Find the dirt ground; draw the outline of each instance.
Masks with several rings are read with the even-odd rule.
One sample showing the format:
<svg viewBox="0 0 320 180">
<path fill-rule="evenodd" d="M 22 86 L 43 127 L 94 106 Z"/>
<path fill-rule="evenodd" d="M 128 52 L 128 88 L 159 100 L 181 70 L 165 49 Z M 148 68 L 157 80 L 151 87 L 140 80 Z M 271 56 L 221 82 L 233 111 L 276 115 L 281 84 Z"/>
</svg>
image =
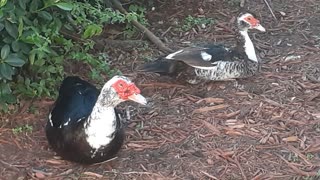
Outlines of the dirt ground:
<svg viewBox="0 0 320 180">
<path fill-rule="evenodd" d="M 320 179 L 320 7 L 320 0 L 272 0 L 271 6 L 277 18 L 277 22 L 262 0 L 256 1 L 247 0 L 244 8 L 256 14 L 268 32 L 260 33 L 255 31 L 250 34 L 258 51 L 264 62 L 261 71 L 257 76 L 235 82 L 216 82 L 193 86 L 169 77 L 150 74 L 138 74 L 132 69 L 140 64 L 145 63 L 145 59 L 153 59 L 161 54 L 151 43 L 147 48 L 128 51 L 114 49 L 109 51 L 114 66 L 133 79 L 150 102 L 147 107 L 139 106 L 133 103 L 126 103 L 120 107 L 129 107 L 131 114 L 126 133 L 126 141 L 117 158 L 110 162 L 88 166 L 84 166 L 60 160 L 48 146 L 44 132 L 44 128 L 48 111 L 54 101 L 45 99 L 32 102 L 21 102 L 22 106 L 18 113 L 3 117 L 0 123 L 0 179 L 164 179 L 205 179 L 238 180 L 286 179 L 305 180 Z M 147 16 L 150 30 L 160 37 L 172 49 L 189 46 L 188 42 L 195 44 L 211 42 L 219 42 L 232 45 L 234 34 L 231 21 L 238 13 L 239 6 L 235 4 L 236 0 L 198 0 L 177 0 L 165 3 L 154 0 L 155 11 L 148 11 Z M 187 15 L 202 16 L 213 19 L 215 23 L 204 28 L 197 27 L 187 32 L 182 32 L 177 29 L 177 22 L 181 22 Z M 22 132 L 12 132 L 22 126 Z"/>
</svg>

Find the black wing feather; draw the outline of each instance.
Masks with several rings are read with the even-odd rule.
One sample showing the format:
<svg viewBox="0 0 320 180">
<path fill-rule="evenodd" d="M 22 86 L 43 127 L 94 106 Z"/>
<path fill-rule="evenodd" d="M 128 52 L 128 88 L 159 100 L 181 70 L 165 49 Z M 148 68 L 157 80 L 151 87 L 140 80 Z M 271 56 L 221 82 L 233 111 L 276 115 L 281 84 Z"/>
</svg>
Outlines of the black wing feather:
<svg viewBox="0 0 320 180">
<path fill-rule="evenodd" d="M 84 120 L 89 116 L 97 100 L 99 94 L 99 90 L 89 83 L 80 79 L 79 77 L 70 76 L 65 78 L 60 87 L 59 91 L 59 95 L 56 101 L 53 109 L 51 112 L 51 119 L 54 127 L 58 127 L 62 125 L 67 122 L 71 123 L 77 123 L 80 119 Z"/>
</svg>

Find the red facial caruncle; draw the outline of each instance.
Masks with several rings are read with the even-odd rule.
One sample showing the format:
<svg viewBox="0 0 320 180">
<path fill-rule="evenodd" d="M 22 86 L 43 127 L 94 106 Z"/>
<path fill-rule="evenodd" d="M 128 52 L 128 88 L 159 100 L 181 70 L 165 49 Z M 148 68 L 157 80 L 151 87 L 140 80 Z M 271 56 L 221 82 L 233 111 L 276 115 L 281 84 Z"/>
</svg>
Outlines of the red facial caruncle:
<svg viewBox="0 0 320 180">
<path fill-rule="evenodd" d="M 140 94 L 140 89 L 136 87 L 137 86 L 133 83 L 129 83 L 121 79 L 117 80 L 112 86 L 116 91 L 120 98 L 124 100 L 128 100 L 128 97 L 134 94 Z"/>
<path fill-rule="evenodd" d="M 251 15 L 244 18 L 244 20 L 248 22 L 251 26 L 251 28 L 253 28 L 259 25 L 260 24 L 259 20 L 258 20 L 252 16 Z"/>
</svg>

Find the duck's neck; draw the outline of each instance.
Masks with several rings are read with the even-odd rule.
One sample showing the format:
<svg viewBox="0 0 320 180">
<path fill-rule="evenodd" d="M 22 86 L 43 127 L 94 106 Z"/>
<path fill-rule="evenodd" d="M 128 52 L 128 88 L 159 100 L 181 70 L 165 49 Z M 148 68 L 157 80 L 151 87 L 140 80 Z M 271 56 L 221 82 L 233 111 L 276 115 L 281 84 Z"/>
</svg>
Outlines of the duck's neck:
<svg viewBox="0 0 320 180">
<path fill-rule="evenodd" d="M 248 31 L 246 30 L 240 30 L 239 32 L 241 37 L 240 42 L 238 42 L 241 47 L 242 45 L 242 49 L 243 47 L 245 53 L 250 60 L 258 63 L 259 61 L 259 60 L 256 54 L 254 46 L 248 34 Z"/>
<path fill-rule="evenodd" d="M 118 103 L 114 98 L 110 97 L 110 94 L 102 93 L 99 96 L 95 105 L 93 108 L 92 112 L 88 118 L 84 125 L 85 131 L 87 137 L 87 141 L 92 148 L 97 149 L 103 146 L 107 145 L 112 141 L 114 137 L 114 133 L 117 129 L 117 115 L 115 112 L 114 108 Z"/>
</svg>

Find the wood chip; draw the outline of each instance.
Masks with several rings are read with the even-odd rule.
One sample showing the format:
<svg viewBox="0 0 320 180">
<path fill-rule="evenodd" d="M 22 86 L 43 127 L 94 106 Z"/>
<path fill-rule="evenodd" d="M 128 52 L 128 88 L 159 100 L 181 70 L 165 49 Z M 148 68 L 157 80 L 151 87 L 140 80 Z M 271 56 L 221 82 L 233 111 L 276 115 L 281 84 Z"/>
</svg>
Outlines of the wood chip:
<svg viewBox="0 0 320 180">
<path fill-rule="evenodd" d="M 233 129 L 238 129 L 246 127 L 245 126 L 245 124 L 239 124 L 235 125 L 230 125 L 229 127 Z"/>
<path fill-rule="evenodd" d="M 127 146 L 130 147 L 138 148 L 142 148 L 145 146 L 138 144 L 132 143 L 128 143 Z"/>
<path fill-rule="evenodd" d="M 217 127 L 206 121 L 202 120 L 202 122 L 212 133 L 217 134 L 221 134 L 219 129 Z"/>
<path fill-rule="evenodd" d="M 226 133 L 228 135 L 242 135 L 242 133 L 238 131 L 236 131 L 230 128 L 230 130 L 227 130 Z"/>
<path fill-rule="evenodd" d="M 90 176 L 94 176 L 98 178 L 102 178 L 104 176 L 93 172 L 85 172 L 82 174 Z"/>
<path fill-rule="evenodd" d="M 47 177 L 45 175 L 39 172 L 36 172 L 35 175 L 36 178 L 41 179 L 45 179 Z"/>
<path fill-rule="evenodd" d="M 194 110 L 192 114 L 197 113 L 202 113 L 215 110 L 223 109 L 227 107 L 229 107 L 229 105 L 221 104 L 222 105 L 210 106 L 209 106 L 201 108 Z"/>
<path fill-rule="evenodd" d="M 239 109 L 238 111 L 232 112 L 228 114 L 225 115 L 226 118 L 230 118 L 235 116 L 239 114 L 241 112 Z"/>
<path fill-rule="evenodd" d="M 207 103 L 223 103 L 224 101 L 225 100 L 221 98 L 217 98 L 210 97 L 202 99 L 195 103 L 199 103 L 205 101 Z"/>
<path fill-rule="evenodd" d="M 283 138 L 282 141 L 289 142 L 296 142 L 300 139 L 296 136 L 291 136 L 289 137 Z"/>
<path fill-rule="evenodd" d="M 52 159 L 48 160 L 46 160 L 46 162 L 51 164 L 58 165 L 62 164 L 63 162 L 63 161 Z"/>
</svg>

